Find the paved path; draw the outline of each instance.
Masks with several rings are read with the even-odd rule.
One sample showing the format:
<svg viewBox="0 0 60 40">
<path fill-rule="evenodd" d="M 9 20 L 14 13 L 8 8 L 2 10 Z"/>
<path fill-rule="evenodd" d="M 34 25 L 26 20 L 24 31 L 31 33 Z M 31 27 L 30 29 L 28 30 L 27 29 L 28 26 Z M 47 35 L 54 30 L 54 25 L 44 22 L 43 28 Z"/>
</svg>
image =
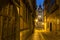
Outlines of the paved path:
<svg viewBox="0 0 60 40">
<path fill-rule="evenodd" d="M 35 30 L 34 32 L 35 33 L 31 35 L 27 40 L 45 40 L 41 33 L 40 34 L 39 30 Z"/>
<path fill-rule="evenodd" d="M 60 40 L 60 33 L 58 32 L 59 33 L 53 32 L 40 32 L 40 30 L 37 30 L 35 29 L 33 34 L 31 35 L 30 36 L 30 37 L 25 40 L 27 40 Z M 24 40 L 24 39 L 22 35 L 21 33 L 20 37 L 21 35 L 20 39 L 22 40 L 23 39 Z M 23 33 L 25 33 L 24 31 Z M 27 31 L 28 31 L 28 30 L 27 29 Z"/>
</svg>

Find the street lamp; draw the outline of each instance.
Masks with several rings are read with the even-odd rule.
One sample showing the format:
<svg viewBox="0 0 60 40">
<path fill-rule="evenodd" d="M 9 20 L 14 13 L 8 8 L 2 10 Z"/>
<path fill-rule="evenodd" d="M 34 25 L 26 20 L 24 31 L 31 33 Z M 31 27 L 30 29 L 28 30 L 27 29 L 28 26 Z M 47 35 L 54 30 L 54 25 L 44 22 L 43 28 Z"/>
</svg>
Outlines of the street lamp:
<svg viewBox="0 0 60 40">
<path fill-rule="evenodd" d="M 38 22 L 38 19 L 35 19 L 35 22 Z"/>
</svg>

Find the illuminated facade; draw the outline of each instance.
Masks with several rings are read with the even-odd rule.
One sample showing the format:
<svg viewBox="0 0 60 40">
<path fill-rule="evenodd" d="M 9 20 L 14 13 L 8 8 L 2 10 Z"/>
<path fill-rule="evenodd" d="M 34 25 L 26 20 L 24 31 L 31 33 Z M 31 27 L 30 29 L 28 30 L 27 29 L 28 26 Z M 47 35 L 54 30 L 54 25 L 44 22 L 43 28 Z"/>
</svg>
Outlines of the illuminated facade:
<svg viewBox="0 0 60 40">
<path fill-rule="evenodd" d="M 35 7 L 37 6 L 35 5 L 35 0 L 20 0 L 20 14 L 19 15 L 20 15 L 20 34 L 21 36 L 20 36 L 20 40 L 26 40 L 26 37 L 28 37 L 29 35 L 32 34 L 33 31 L 34 31 L 34 27 L 35 27 L 34 20 L 35 19 L 35 14 L 37 14 L 35 13 Z M 25 32 L 22 32 L 22 31 L 24 31 L 24 30 L 29 30 Z M 21 38 L 21 37 L 23 37 Z M 33 31 L 32 30 L 33 30 Z M 21 33 L 22 32 L 22 33 Z M 24 35 L 24 36 L 23 35 Z"/>
<path fill-rule="evenodd" d="M 36 20 L 37 22 L 35 24 L 37 29 L 38 28 L 42 30 L 44 30 L 44 24 L 43 26 L 44 21 L 43 18 L 44 20 L 43 16 L 44 18 L 43 12 L 43 10 L 40 4 L 39 6 L 36 10 Z"/>
<path fill-rule="evenodd" d="M 22 36 L 23 36 L 22 40 L 25 40 L 26 37 L 28 37 L 32 33 L 32 30 L 34 31 L 34 19 L 35 19 L 35 0 L 5 0 L 6 1 L 0 0 L 0 40 L 20 40 L 21 38 L 20 38 L 21 31 L 28 30 L 28 31 L 22 33 Z M 4 3 L 3 3 L 4 2 Z M 24 36 L 23 35 L 24 35 Z M 24 39 L 23 38 L 24 38 Z"/>
<path fill-rule="evenodd" d="M 46 17 L 46 21 L 47 25 L 46 23 L 47 28 L 49 31 L 53 31 L 56 32 L 57 30 L 57 33 L 60 29 L 60 20 L 59 22 L 60 18 L 60 13 L 59 9 L 60 11 L 60 7 L 59 3 L 60 5 L 59 0 L 45 0 L 44 6 L 45 4 L 45 8 L 44 11 L 45 9 L 45 14 L 44 14 Z"/>
<path fill-rule="evenodd" d="M 38 18 L 39 22 L 43 22 L 43 9 L 41 8 L 41 4 L 38 9 Z"/>
</svg>

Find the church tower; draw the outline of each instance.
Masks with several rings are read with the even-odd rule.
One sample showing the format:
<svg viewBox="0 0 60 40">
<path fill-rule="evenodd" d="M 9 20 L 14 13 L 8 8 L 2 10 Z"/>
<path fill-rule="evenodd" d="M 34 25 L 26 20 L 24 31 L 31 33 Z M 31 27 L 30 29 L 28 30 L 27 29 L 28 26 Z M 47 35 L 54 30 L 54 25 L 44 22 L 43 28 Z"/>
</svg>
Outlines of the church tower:
<svg viewBox="0 0 60 40">
<path fill-rule="evenodd" d="M 41 6 L 42 5 L 39 5 L 38 10 L 38 18 L 39 22 L 43 22 L 43 10 Z"/>
</svg>

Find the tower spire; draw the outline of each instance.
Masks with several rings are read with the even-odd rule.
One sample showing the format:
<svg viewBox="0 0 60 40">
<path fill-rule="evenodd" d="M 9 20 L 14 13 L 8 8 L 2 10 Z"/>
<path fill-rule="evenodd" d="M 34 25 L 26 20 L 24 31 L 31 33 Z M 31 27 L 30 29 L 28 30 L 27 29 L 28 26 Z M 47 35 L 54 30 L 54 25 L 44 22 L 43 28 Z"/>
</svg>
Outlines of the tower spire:
<svg viewBox="0 0 60 40">
<path fill-rule="evenodd" d="M 39 8 L 41 8 L 41 5 L 39 5 Z"/>
</svg>

